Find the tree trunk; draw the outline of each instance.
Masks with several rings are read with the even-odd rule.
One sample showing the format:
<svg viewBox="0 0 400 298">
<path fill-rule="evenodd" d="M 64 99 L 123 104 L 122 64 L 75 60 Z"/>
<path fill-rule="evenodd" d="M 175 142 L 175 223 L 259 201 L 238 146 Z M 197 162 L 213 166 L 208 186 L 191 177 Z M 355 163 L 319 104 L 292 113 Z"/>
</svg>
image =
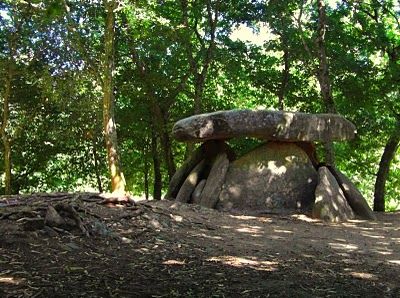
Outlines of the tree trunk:
<svg viewBox="0 0 400 298">
<path fill-rule="evenodd" d="M 17 33 L 21 24 L 20 23 L 15 25 L 15 30 L 10 37 L 9 44 L 9 49 L 8 68 L 6 76 L 5 88 L 4 92 L 3 101 L 3 108 L 2 123 L 0 129 L 0 131 L 4 149 L 4 178 L 5 194 L 8 195 L 12 193 L 12 167 L 11 154 L 12 150 L 11 145 L 11 137 L 8 131 L 9 129 L 10 103 L 12 92 L 12 86 L 14 77 L 15 69 L 15 60 L 17 52 L 16 47 L 17 37 Z"/>
<path fill-rule="evenodd" d="M 385 187 L 387 179 L 388 179 L 391 161 L 392 161 L 399 146 L 400 140 L 400 119 L 398 119 L 395 128 L 386 145 L 380 161 L 379 167 L 376 178 L 374 194 L 374 211 L 385 212 Z"/>
<path fill-rule="evenodd" d="M 105 0 L 106 13 L 105 42 L 104 68 L 103 91 L 103 125 L 106 144 L 108 165 L 111 177 L 111 186 L 112 192 L 125 192 L 125 181 L 121 166 L 118 149 L 118 142 L 114 111 L 115 100 L 114 95 L 114 73 L 115 69 L 114 60 L 115 20 L 115 10 L 117 6 L 115 0 Z"/>
<path fill-rule="evenodd" d="M 161 168 L 159 156 L 158 151 L 157 136 L 153 129 L 152 136 L 151 148 L 153 161 L 154 177 L 153 196 L 154 200 L 161 200 L 162 185 L 162 181 Z"/>
<path fill-rule="evenodd" d="M 3 109 L 3 113 L 1 129 L 1 135 L 3 143 L 4 151 L 4 165 L 5 179 L 4 177 L 5 194 L 7 195 L 11 194 L 11 148 L 10 137 L 7 130 L 9 123 L 9 103 L 11 95 L 11 88 L 13 75 L 11 66 L 9 66 L 8 74 L 7 74 L 5 90 L 4 95 Z"/>
<path fill-rule="evenodd" d="M 101 194 L 103 192 L 103 188 L 102 185 L 100 172 L 99 165 L 99 159 L 96 147 L 96 142 L 94 137 L 93 136 L 92 140 L 93 158 L 96 178 L 98 190 Z"/>
<path fill-rule="evenodd" d="M 205 81 L 205 77 L 201 74 L 197 73 L 197 69 L 194 74 L 195 78 L 195 82 L 194 101 L 194 114 L 197 115 L 202 113 L 202 100 L 204 89 Z"/>
<path fill-rule="evenodd" d="M 161 138 L 164 155 L 165 157 L 168 174 L 169 180 L 172 178 L 176 171 L 176 166 L 174 160 L 171 146 L 172 146 L 169 134 L 167 130 L 165 128 L 165 123 L 163 126 L 164 128 L 162 132 L 162 136 Z"/>
<path fill-rule="evenodd" d="M 285 39 L 282 36 L 282 41 L 284 48 L 284 53 L 283 57 L 284 63 L 284 68 L 282 72 L 281 83 L 278 92 L 278 100 L 279 110 L 284 110 L 284 100 L 289 79 L 290 72 L 289 53 Z"/>
<path fill-rule="evenodd" d="M 319 21 L 318 29 L 317 46 L 318 58 L 319 64 L 317 74 L 318 80 L 319 82 L 321 95 L 323 99 L 325 107 L 327 113 L 336 113 L 335 105 L 332 94 L 331 84 L 329 76 L 329 68 L 327 58 L 325 40 L 326 29 L 327 21 L 326 12 L 326 8 L 325 4 L 323 0 L 318 0 L 318 23 Z"/>
<path fill-rule="evenodd" d="M 144 144 L 142 153 L 144 165 L 143 169 L 144 179 L 144 187 L 145 199 L 148 200 L 149 198 L 149 169 L 148 150 L 148 141 L 147 137 L 144 141 Z"/>
<path fill-rule="evenodd" d="M 193 33 L 201 45 L 200 53 L 193 53 L 195 52 L 193 44 L 191 40 L 186 40 L 186 50 L 190 66 L 190 70 L 194 77 L 194 114 L 200 114 L 203 109 L 203 103 L 202 103 L 205 84 L 209 69 L 214 59 L 214 55 L 216 44 L 215 40 L 219 13 L 219 1 L 215 1 L 213 8 L 211 0 L 207 0 L 206 3 L 207 20 L 209 28 L 202 28 L 207 31 L 204 33 L 211 38 L 208 41 L 206 38 L 202 37 L 197 27 L 198 20 L 195 21 L 195 26 L 189 26 L 189 16 L 188 14 L 190 10 L 188 6 L 188 1 L 182 0 L 181 3 L 181 7 L 183 15 L 182 22 L 185 27 L 194 31 L 194 32 L 190 32 L 189 36 Z"/>
<path fill-rule="evenodd" d="M 326 6 L 323 0 L 317 0 L 318 8 L 318 36 L 316 40 L 319 65 L 318 64 L 317 77 L 319 82 L 321 95 L 324 103 L 326 113 L 336 113 L 335 103 L 333 99 L 332 92 L 331 84 L 329 76 L 329 68 L 327 58 L 325 42 L 326 26 L 327 22 L 326 11 Z M 330 166 L 335 166 L 335 156 L 334 151 L 333 142 L 329 141 L 324 143 L 325 159 L 325 163 Z"/>
<path fill-rule="evenodd" d="M 151 94 L 150 99 L 151 97 L 151 103 L 152 123 L 153 129 L 155 134 L 159 136 L 160 139 L 165 162 L 167 169 L 169 179 L 171 179 L 175 172 L 176 168 L 172 151 L 171 147 L 171 143 L 169 133 L 166 127 L 165 115 L 155 98 L 154 94 Z"/>
</svg>

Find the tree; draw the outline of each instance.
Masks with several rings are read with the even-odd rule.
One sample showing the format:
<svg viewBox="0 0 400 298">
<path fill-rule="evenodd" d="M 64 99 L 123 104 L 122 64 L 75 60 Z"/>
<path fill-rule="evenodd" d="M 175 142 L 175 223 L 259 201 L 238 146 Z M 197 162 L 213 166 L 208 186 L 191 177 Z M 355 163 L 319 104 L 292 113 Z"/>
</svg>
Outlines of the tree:
<svg viewBox="0 0 400 298">
<path fill-rule="evenodd" d="M 184 27 L 186 31 L 186 38 L 184 44 L 190 66 L 190 70 L 193 76 L 194 86 L 193 98 L 194 102 L 194 114 L 200 114 L 202 111 L 202 99 L 208 72 L 214 58 L 216 45 L 216 34 L 218 26 L 218 20 L 220 12 L 220 1 L 205 0 L 205 5 L 206 17 L 202 16 L 203 6 L 203 1 L 193 1 L 181 0 L 181 7 L 183 16 L 182 21 Z M 199 30 L 199 23 L 204 31 L 204 35 L 203 37 Z"/>
<path fill-rule="evenodd" d="M 9 31 L 11 31 L 8 42 L 9 53 L 8 57 L 7 70 L 5 82 L 5 88 L 3 96 L 3 110 L 2 123 L 0 129 L 2 139 L 4 148 L 4 153 L 5 187 L 5 194 L 11 194 L 11 166 L 11 137 L 9 133 L 10 100 L 12 95 L 12 86 L 14 78 L 15 72 L 16 56 L 17 46 L 16 44 L 20 27 L 20 22 L 14 19 L 16 17 L 14 14 L 13 20 L 13 28 Z"/>
<path fill-rule="evenodd" d="M 125 192 L 125 188 L 126 182 L 122 171 L 118 147 L 117 129 L 115 119 L 115 104 L 114 87 L 115 65 L 114 59 L 115 55 L 115 11 L 117 7 L 117 2 L 114 0 L 104 0 L 104 4 L 106 12 L 104 43 L 104 52 L 103 65 L 104 69 L 103 86 L 103 126 L 106 145 L 108 164 L 111 177 L 111 188 L 113 192 Z"/>
<path fill-rule="evenodd" d="M 329 74 L 329 69 L 327 57 L 326 42 L 326 30 L 327 24 L 326 5 L 324 0 L 317 0 L 317 18 L 318 26 L 316 32 L 315 45 L 316 53 L 314 54 L 308 45 L 304 38 L 303 27 L 301 19 L 302 17 L 304 6 L 304 1 L 301 6 L 299 16 L 297 20 L 304 47 L 305 50 L 312 60 L 316 54 L 318 62 L 317 66 L 315 66 L 315 75 L 319 82 L 320 92 L 324 105 L 326 113 L 336 113 L 336 107 L 333 99 L 331 82 Z M 330 141 L 323 142 L 325 154 L 325 163 L 334 166 L 335 162 L 335 157 L 333 145 L 334 144 Z"/>
<path fill-rule="evenodd" d="M 12 187 L 12 141 L 13 143 L 12 129 L 10 125 L 10 114 L 11 102 L 14 97 L 15 86 L 14 86 L 18 69 L 18 61 L 21 62 L 21 57 L 19 57 L 18 50 L 21 46 L 20 44 L 22 39 L 22 28 L 26 20 L 26 7 L 7 1 L 4 7 L 0 6 L 0 9 L 4 9 L 8 13 L 6 19 L 1 21 L 0 25 L 2 30 L 4 30 L 6 47 L 5 48 L 6 53 L 4 64 L 5 68 L 4 79 L 4 89 L 2 93 L 3 102 L 2 117 L 2 121 L 0 127 L 0 132 L 4 150 L 4 178 L 5 194 L 10 194 L 13 192 Z"/>
<path fill-rule="evenodd" d="M 399 114 L 396 123 L 396 125 L 385 146 L 379 165 L 379 169 L 376 178 L 374 196 L 374 211 L 378 211 L 385 212 L 385 187 L 389 174 L 390 166 L 395 154 L 399 147 L 400 143 L 400 116 Z"/>
<path fill-rule="evenodd" d="M 374 54 L 383 58 L 381 63 L 378 66 L 377 78 L 374 87 L 379 86 L 378 92 L 375 92 L 379 100 L 374 99 L 376 112 L 380 119 L 384 117 L 384 122 L 390 122 L 393 117 L 395 121 L 394 129 L 389 125 L 380 125 L 377 130 L 388 127 L 389 132 L 384 130 L 383 133 L 388 136 L 382 155 L 380 159 L 379 166 L 376 176 L 374 194 L 374 211 L 385 211 L 385 188 L 386 182 L 389 176 L 390 165 L 394 157 L 398 147 L 400 135 L 399 108 L 398 100 L 400 76 L 400 47 L 399 43 L 400 39 L 400 24 L 395 8 L 394 1 L 389 1 L 381 2 L 373 0 L 364 2 L 352 1 L 345 1 L 348 6 L 354 9 L 354 20 L 361 28 L 362 37 L 367 39 L 368 43 Z M 378 106 L 375 102 L 379 102 Z"/>
</svg>

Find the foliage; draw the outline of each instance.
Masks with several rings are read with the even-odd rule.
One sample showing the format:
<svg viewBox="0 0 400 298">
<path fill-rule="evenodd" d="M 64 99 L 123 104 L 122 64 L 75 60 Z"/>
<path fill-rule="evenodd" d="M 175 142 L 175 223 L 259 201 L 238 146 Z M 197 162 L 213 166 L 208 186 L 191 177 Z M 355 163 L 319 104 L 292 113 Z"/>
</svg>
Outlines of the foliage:
<svg viewBox="0 0 400 298">
<path fill-rule="evenodd" d="M 181 164 L 185 154 L 185 146 L 168 139 L 173 123 L 177 120 L 193 114 L 199 95 L 202 111 L 238 108 L 279 108 L 282 100 L 286 111 L 323 112 L 315 71 L 315 44 L 317 17 L 315 1 L 223 1 L 219 0 L 145 1 L 119 0 L 116 12 L 115 81 L 116 117 L 122 162 L 129 192 L 140 194 L 153 185 L 155 153 L 150 150 L 155 135 L 158 143 L 157 152 L 162 161 L 161 171 L 165 188 L 171 171 L 171 158 L 175 165 Z M 10 134 L 12 138 L 12 178 L 14 192 L 96 189 L 109 186 L 102 128 L 101 97 L 105 10 L 103 1 L 3 1 L 0 5 L 0 92 L 3 101 L 10 51 L 9 42 L 13 34 L 18 34 L 17 52 L 10 105 Z M 374 183 L 381 155 L 400 112 L 400 49 L 399 8 L 395 1 L 362 1 L 342 0 L 327 8 L 328 28 L 325 36 L 334 101 L 338 112 L 355 123 L 358 129 L 358 137 L 353 142 L 335 145 L 339 167 L 353 179 L 368 199 L 372 200 Z M 390 209 L 399 208 L 400 162 L 398 153 L 393 160 L 387 185 L 386 200 Z M 242 26 L 251 27 L 264 41 L 256 44 L 231 37 Z M 257 144 L 254 140 L 236 140 L 231 144 L 240 153 Z M 201 71 L 205 68 L 203 85 L 199 84 Z M 216 17 L 215 37 L 212 32 L 214 12 Z"/>
</svg>

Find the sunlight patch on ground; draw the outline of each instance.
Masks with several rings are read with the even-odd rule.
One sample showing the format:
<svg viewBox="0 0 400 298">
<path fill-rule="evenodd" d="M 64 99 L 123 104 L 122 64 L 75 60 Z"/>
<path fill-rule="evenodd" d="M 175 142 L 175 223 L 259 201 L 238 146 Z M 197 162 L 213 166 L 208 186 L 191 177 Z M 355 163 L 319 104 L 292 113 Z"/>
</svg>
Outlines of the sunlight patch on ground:
<svg viewBox="0 0 400 298">
<path fill-rule="evenodd" d="M 348 222 L 344 222 L 343 225 L 346 226 L 352 227 L 356 227 L 355 223 L 356 224 L 364 223 L 368 222 L 368 220 L 356 219 L 352 219 L 348 220 Z"/>
<path fill-rule="evenodd" d="M 303 214 L 295 214 L 290 217 L 303 221 L 308 222 L 314 222 L 312 223 L 320 222 L 320 220 L 312 218 Z"/>
<path fill-rule="evenodd" d="M 293 231 L 286 230 L 274 229 L 274 232 L 277 233 L 294 234 L 293 233 Z"/>
<path fill-rule="evenodd" d="M 387 262 L 391 264 L 393 264 L 400 265 L 400 260 L 388 260 Z"/>
<path fill-rule="evenodd" d="M 244 226 L 246 227 L 242 227 L 235 230 L 242 233 L 256 234 L 260 234 L 262 233 L 261 228 L 262 227 L 257 226 Z"/>
<path fill-rule="evenodd" d="M 393 251 L 391 250 L 382 250 L 374 249 L 370 251 L 372 251 L 372 252 L 382 255 L 392 255 L 393 253 Z"/>
<path fill-rule="evenodd" d="M 170 217 L 176 222 L 181 222 L 183 221 L 183 217 L 182 216 L 170 214 Z"/>
<path fill-rule="evenodd" d="M 223 238 L 219 236 L 214 236 L 208 235 L 204 233 L 200 233 L 198 234 L 193 234 L 193 236 L 197 237 L 201 237 L 209 239 L 218 240 L 222 240 Z"/>
<path fill-rule="evenodd" d="M 145 247 L 142 247 L 138 249 L 133 250 L 138 252 L 141 253 L 148 253 L 151 251 L 149 249 Z"/>
<path fill-rule="evenodd" d="M 9 284 L 18 285 L 24 281 L 24 279 L 17 278 L 9 276 L 0 276 L 0 284 L 3 283 Z"/>
<path fill-rule="evenodd" d="M 330 246 L 334 249 L 350 251 L 353 251 L 358 249 L 358 246 L 351 244 L 334 243 L 329 243 Z"/>
<path fill-rule="evenodd" d="M 374 280 L 378 280 L 377 276 L 373 274 L 369 273 L 361 272 L 350 272 L 349 275 L 356 278 L 363 279 Z"/>
<path fill-rule="evenodd" d="M 167 265 L 184 265 L 187 263 L 184 261 L 176 260 L 170 259 L 172 260 L 167 260 L 163 262 L 162 263 L 162 264 Z"/>
<path fill-rule="evenodd" d="M 363 236 L 375 239 L 385 239 L 385 237 L 380 235 L 376 235 L 367 233 L 361 233 L 362 236 L 363 234 Z"/>
<path fill-rule="evenodd" d="M 377 245 L 381 245 L 386 246 L 391 245 L 387 242 L 380 241 L 376 242 Z"/>
<path fill-rule="evenodd" d="M 242 220 L 254 220 L 258 218 L 253 216 L 239 215 L 229 215 L 229 217 Z"/>
<path fill-rule="evenodd" d="M 212 257 L 206 260 L 212 262 L 224 263 L 223 264 L 232 266 L 237 267 L 248 267 L 256 270 L 267 271 L 273 271 L 277 270 L 278 262 L 264 261 L 253 260 L 241 257 L 229 256 L 221 256 L 217 257 Z"/>
<path fill-rule="evenodd" d="M 266 223 L 272 223 L 273 220 L 271 218 L 265 217 L 260 217 L 245 215 L 230 215 L 228 216 L 234 219 L 244 220 L 248 221 L 255 220 L 259 222 Z"/>
</svg>

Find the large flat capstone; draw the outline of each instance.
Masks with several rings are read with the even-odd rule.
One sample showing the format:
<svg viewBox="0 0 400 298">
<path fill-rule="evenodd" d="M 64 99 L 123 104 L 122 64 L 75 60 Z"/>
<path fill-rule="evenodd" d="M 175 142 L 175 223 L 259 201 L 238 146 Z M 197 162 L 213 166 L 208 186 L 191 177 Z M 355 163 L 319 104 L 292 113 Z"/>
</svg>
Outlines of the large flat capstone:
<svg viewBox="0 0 400 298">
<path fill-rule="evenodd" d="M 172 133 L 176 140 L 183 141 L 201 142 L 213 139 L 227 139 L 237 137 L 253 137 L 267 140 L 286 141 L 341 141 L 354 138 L 356 130 L 355 126 L 349 121 L 340 115 L 332 114 L 312 114 L 292 112 L 260 110 L 255 111 L 249 110 L 231 110 L 227 111 L 221 111 L 205 114 L 196 115 L 180 120 L 174 125 Z"/>
</svg>

